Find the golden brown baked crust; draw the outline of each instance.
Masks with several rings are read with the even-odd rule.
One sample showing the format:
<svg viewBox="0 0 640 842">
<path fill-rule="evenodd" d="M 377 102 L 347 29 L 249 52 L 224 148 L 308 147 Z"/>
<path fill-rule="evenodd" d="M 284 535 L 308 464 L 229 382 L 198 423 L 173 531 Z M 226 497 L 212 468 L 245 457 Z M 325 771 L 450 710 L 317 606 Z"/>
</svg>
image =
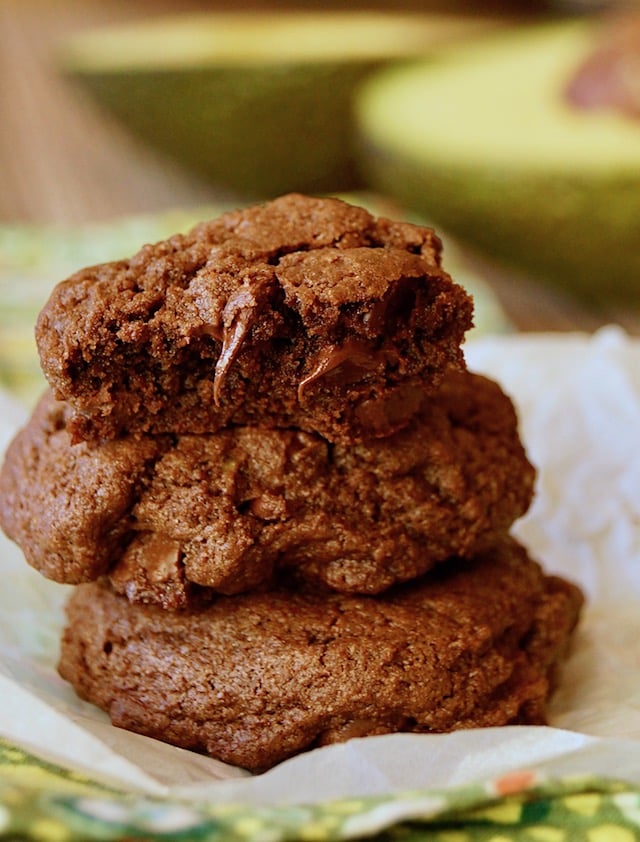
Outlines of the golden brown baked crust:
<svg viewBox="0 0 640 842">
<path fill-rule="evenodd" d="M 496 540 L 528 507 L 533 494 L 534 472 L 520 442 L 514 406 L 497 384 L 476 374 L 452 372 L 407 427 L 386 438 L 352 445 L 330 444 L 319 436 L 294 430 L 234 426 L 207 436 L 130 436 L 92 447 L 84 443 L 73 445 L 67 427 L 68 407 L 46 395 L 27 426 L 11 445 L 0 478 L 0 524 L 23 549 L 30 563 L 49 577 L 68 584 L 88 581 L 108 572 L 116 589 L 134 601 L 157 602 L 171 609 L 207 598 L 209 590 L 230 594 L 268 584 L 276 568 L 288 568 L 301 578 L 345 592 L 378 593 L 397 582 L 409 580 L 453 555 L 471 557 Z"/>
<path fill-rule="evenodd" d="M 357 736 L 399 731 L 436 732 L 480 726 L 544 723 L 546 701 L 580 609 L 581 595 L 573 585 L 545 574 L 514 541 L 505 540 L 491 551 L 469 562 L 454 560 L 425 577 L 374 598 L 286 588 L 219 598 L 203 609 L 169 613 L 155 606 L 132 605 L 103 582 L 80 585 L 71 596 L 59 670 L 81 696 L 106 710 L 116 725 L 209 754 L 230 763 L 259 772 L 300 751 Z"/>
<path fill-rule="evenodd" d="M 191 232 L 141 249 L 133 258 L 84 269 L 56 287 L 38 319 L 36 334 L 43 370 L 58 397 L 74 406 L 71 428 L 74 438 L 96 440 L 137 432 L 210 433 L 230 423 L 296 427 L 321 434 L 331 440 L 351 441 L 389 432 L 405 425 L 417 408 L 423 392 L 437 385 L 446 369 L 465 367 L 460 345 L 472 323 L 472 300 L 440 267 L 440 242 L 431 229 L 375 218 L 365 210 L 335 199 L 316 199 L 293 194 L 198 225 Z"/>
</svg>

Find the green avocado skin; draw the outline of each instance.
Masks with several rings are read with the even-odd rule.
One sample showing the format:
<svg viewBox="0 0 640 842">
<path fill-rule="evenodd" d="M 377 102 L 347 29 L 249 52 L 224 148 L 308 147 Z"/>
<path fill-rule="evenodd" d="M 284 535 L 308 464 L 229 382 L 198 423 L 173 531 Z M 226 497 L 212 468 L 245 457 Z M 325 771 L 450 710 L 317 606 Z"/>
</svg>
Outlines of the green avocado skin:
<svg viewBox="0 0 640 842">
<path fill-rule="evenodd" d="M 506 172 L 492 168 L 434 165 L 389 153 L 363 138 L 360 147 L 360 160 L 364 176 L 376 189 L 394 197 L 405 206 L 421 214 L 456 238 L 488 255 L 596 305 L 640 301 L 640 171 L 588 176 L 577 174 Z"/>
<path fill-rule="evenodd" d="M 337 62 L 270 64 L 260 67 L 209 68 L 180 70 L 133 70 L 83 73 L 82 69 L 68 70 L 70 77 L 89 91 L 96 100 L 143 139 L 214 184 L 251 199 L 269 198 L 290 191 L 315 193 L 359 188 L 363 182 L 354 161 L 352 103 L 353 90 L 380 62 Z"/>
<path fill-rule="evenodd" d="M 470 49 L 465 46 L 425 61 L 378 72 L 362 86 L 354 104 L 360 170 L 372 189 L 383 192 L 477 251 L 594 304 L 640 302 L 640 122 L 613 113 L 572 110 L 565 99 L 565 85 L 585 60 L 600 31 L 591 21 L 569 20 L 499 33 Z"/>
</svg>

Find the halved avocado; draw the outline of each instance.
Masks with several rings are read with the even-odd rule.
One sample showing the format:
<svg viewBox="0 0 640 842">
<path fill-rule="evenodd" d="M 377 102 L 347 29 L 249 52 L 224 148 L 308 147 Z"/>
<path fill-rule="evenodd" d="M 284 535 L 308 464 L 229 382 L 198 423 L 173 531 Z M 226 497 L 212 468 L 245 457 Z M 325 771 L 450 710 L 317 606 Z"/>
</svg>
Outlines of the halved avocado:
<svg viewBox="0 0 640 842">
<path fill-rule="evenodd" d="M 595 20 L 557 22 L 493 36 L 472 48 L 454 50 L 436 60 L 381 71 L 363 85 L 356 106 L 362 168 L 373 187 L 386 192 L 468 244 L 591 301 L 640 300 L 640 122 L 615 110 L 575 108 L 566 96 L 567 86 L 596 43 L 598 29 Z"/>
<path fill-rule="evenodd" d="M 434 46 L 497 24 L 487 18 L 440 14 L 337 12 L 221 13 L 189 14 L 79 33 L 66 44 L 60 58 L 65 71 L 84 85 L 102 104 L 146 140 L 220 186 L 253 198 L 266 198 L 288 191 L 317 192 L 350 189 L 360 182 L 353 160 L 351 103 L 353 91 L 368 73 L 391 61 L 427 53 Z"/>
</svg>

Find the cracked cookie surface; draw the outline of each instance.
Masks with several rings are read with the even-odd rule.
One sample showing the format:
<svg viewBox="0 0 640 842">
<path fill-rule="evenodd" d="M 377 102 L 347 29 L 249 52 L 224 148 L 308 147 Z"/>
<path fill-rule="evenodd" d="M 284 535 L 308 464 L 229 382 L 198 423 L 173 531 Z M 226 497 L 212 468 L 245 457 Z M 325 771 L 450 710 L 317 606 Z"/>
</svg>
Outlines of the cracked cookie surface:
<svg viewBox="0 0 640 842">
<path fill-rule="evenodd" d="M 335 440 L 350 441 L 385 435 L 405 425 L 418 408 L 422 394 L 438 385 L 446 369 L 465 367 L 460 345 L 472 323 L 472 301 L 440 266 L 441 243 L 431 229 L 371 216 L 366 210 L 336 199 L 317 199 L 293 194 L 200 224 L 190 232 L 143 248 L 132 258 L 83 269 L 56 287 L 40 314 L 35 331 L 42 368 L 58 399 L 68 401 L 74 409 L 69 426 L 75 440 L 98 440 L 135 432 L 208 433 L 230 424 L 259 424 L 280 427 L 294 426 Z"/>
<path fill-rule="evenodd" d="M 116 725 L 210 755 L 255 772 L 263 770 L 300 751 L 353 737 L 401 731 L 438 732 L 473 727 L 545 723 L 545 707 L 583 601 L 579 589 L 559 578 L 547 576 L 516 542 L 504 538 L 496 547 L 469 562 L 454 560 L 423 578 L 395 588 L 375 599 L 278 585 L 274 590 L 219 598 L 204 608 L 169 613 L 155 606 L 131 605 L 104 581 L 78 586 L 68 604 L 68 623 L 62 642 L 59 670 L 81 696 L 106 710 Z"/>
<path fill-rule="evenodd" d="M 526 511 L 532 499 L 535 473 L 521 444 L 514 405 L 495 382 L 470 372 L 450 373 L 408 426 L 388 437 L 354 445 L 331 444 L 320 436 L 302 431 L 239 426 L 204 435 L 125 437 L 94 446 L 73 443 L 68 429 L 69 407 L 47 394 L 10 447 L 0 478 L 0 521 L 8 535 L 20 545 L 30 563 L 51 579 L 73 584 L 109 575 L 115 588 L 134 602 L 156 602 L 171 610 L 210 598 L 214 592 L 236 593 L 265 585 L 283 567 L 299 578 L 343 592 L 380 593 L 397 582 L 410 580 L 453 555 L 471 557 L 489 545 Z"/>
</svg>

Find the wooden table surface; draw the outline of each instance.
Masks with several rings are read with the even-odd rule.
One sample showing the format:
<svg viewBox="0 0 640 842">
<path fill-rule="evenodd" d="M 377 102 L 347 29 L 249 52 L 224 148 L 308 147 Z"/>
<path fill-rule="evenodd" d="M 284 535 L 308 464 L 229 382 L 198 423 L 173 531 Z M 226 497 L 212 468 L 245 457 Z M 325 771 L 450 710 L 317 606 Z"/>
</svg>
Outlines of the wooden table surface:
<svg viewBox="0 0 640 842">
<path fill-rule="evenodd" d="M 56 68 L 56 50 L 63 37 L 86 26 L 187 9 L 240 8 L 241 3 L 179 2 L 140 0 L 57 0 L 1 0 L 0 15 L 0 223 L 15 222 L 64 223 L 73 225 L 131 214 L 156 212 L 179 207 L 191 208 L 226 197 L 140 143 L 61 77 Z M 603 324 L 618 323 L 633 335 L 640 335 L 640 306 L 590 312 L 579 303 L 515 273 L 484 265 L 485 273 L 510 318 L 521 330 L 594 330 Z"/>
</svg>

